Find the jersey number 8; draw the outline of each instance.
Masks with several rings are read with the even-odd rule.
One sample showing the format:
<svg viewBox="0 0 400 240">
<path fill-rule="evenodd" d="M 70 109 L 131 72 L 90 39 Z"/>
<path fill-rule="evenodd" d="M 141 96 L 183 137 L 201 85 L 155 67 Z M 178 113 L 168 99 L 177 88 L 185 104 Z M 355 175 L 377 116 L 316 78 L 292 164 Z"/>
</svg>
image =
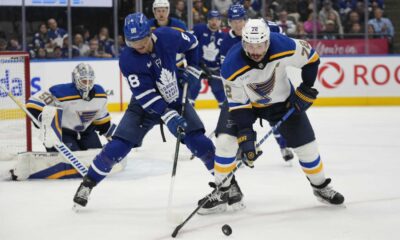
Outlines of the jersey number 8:
<svg viewBox="0 0 400 240">
<path fill-rule="evenodd" d="M 139 86 L 140 84 L 138 76 L 136 74 L 132 74 L 130 75 L 129 75 L 127 79 L 129 83 L 129 85 L 133 88 L 135 88 Z"/>
</svg>

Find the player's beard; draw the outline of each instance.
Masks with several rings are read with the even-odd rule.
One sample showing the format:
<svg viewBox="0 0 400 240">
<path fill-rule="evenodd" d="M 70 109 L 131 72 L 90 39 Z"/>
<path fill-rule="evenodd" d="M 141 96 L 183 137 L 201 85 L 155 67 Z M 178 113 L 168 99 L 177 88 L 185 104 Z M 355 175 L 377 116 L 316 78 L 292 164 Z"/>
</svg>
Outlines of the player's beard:
<svg viewBox="0 0 400 240">
<path fill-rule="evenodd" d="M 250 59 L 256 62 L 260 62 L 263 58 L 265 54 L 249 54 Z"/>
</svg>

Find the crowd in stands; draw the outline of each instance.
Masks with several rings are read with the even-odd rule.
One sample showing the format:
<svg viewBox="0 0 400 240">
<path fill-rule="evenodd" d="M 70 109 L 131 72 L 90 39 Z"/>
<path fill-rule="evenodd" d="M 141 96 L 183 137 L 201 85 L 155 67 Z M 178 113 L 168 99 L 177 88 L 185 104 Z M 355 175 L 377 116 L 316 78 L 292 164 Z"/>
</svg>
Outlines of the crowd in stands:
<svg viewBox="0 0 400 240">
<path fill-rule="evenodd" d="M 193 24 L 206 22 L 206 15 L 212 6 L 225 17 L 229 6 L 234 3 L 242 3 L 250 18 L 259 18 L 264 11 L 267 20 L 275 22 L 281 27 L 286 34 L 292 37 L 306 39 L 316 38 L 323 39 L 364 38 L 367 30 L 369 38 L 387 38 L 390 46 L 393 42 L 394 30 L 391 20 L 384 16 L 384 0 L 369 0 L 369 5 L 365 6 L 364 0 L 280 0 L 266 1 L 265 9 L 262 9 L 261 0 L 193 0 Z M 72 51 L 72 57 L 82 57 L 113 58 L 125 48 L 123 36 L 119 35 L 117 40 L 119 49 L 115 49 L 114 39 L 110 37 L 109 29 L 103 26 L 98 29 L 89 29 L 83 25 L 79 25 L 73 28 Z M 28 36 L 29 41 L 27 45 L 32 58 L 41 59 L 47 59 L 68 58 L 69 54 L 68 45 L 68 35 L 66 29 L 59 26 L 56 19 L 50 18 L 45 22 L 41 23 L 33 36 Z M 20 36 L 7 36 L 0 30 L 0 51 L 21 51 Z M 187 23 L 187 2 L 183 0 L 170 0 L 171 4 L 170 15 Z M 151 5 L 153 1 L 144 1 L 144 12 L 149 18 L 153 17 Z M 365 10 L 367 6 L 368 12 L 368 20 L 365 24 Z M 223 26 L 225 30 L 229 27 L 227 21 L 223 21 Z M 98 32 L 92 36 L 89 32 Z M 129 10 L 134 10 L 132 5 Z"/>
</svg>

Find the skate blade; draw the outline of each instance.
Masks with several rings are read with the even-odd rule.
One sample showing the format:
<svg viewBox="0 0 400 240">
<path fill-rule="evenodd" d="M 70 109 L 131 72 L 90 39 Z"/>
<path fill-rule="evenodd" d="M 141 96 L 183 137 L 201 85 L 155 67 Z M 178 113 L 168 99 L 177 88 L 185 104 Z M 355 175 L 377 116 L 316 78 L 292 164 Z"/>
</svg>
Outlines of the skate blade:
<svg viewBox="0 0 400 240">
<path fill-rule="evenodd" d="M 340 204 L 333 204 L 326 200 L 322 198 L 318 197 L 317 196 L 317 200 L 325 205 L 327 205 L 337 208 L 347 208 L 347 207 L 344 203 Z"/>
<path fill-rule="evenodd" d="M 78 213 L 83 210 L 84 207 L 76 203 L 75 202 L 72 208 L 72 210 L 76 213 Z"/>
<path fill-rule="evenodd" d="M 232 210 L 234 211 L 238 211 L 242 210 L 246 208 L 246 206 L 243 201 L 239 201 L 239 202 L 229 205 Z"/>
<path fill-rule="evenodd" d="M 219 205 L 213 208 L 208 209 L 204 209 L 204 208 L 199 209 L 198 214 L 201 215 L 217 214 L 220 213 L 227 211 L 227 204 L 222 204 L 220 205 Z"/>
<path fill-rule="evenodd" d="M 284 164 L 285 167 L 292 167 L 293 165 L 293 160 L 287 160 L 289 161 L 285 161 Z"/>
</svg>

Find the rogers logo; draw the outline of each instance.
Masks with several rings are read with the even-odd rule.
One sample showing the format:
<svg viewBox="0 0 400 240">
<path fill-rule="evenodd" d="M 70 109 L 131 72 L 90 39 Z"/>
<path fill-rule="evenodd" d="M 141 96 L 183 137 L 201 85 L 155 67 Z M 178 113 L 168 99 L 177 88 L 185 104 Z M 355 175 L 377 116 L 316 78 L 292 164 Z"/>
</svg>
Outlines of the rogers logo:
<svg viewBox="0 0 400 240">
<path fill-rule="evenodd" d="M 333 89 L 337 87 L 343 82 L 344 78 L 344 72 L 342 68 L 337 63 L 333 62 L 327 62 L 321 67 L 320 68 L 318 74 L 318 79 L 324 87 L 328 88 L 329 89 Z"/>
</svg>

